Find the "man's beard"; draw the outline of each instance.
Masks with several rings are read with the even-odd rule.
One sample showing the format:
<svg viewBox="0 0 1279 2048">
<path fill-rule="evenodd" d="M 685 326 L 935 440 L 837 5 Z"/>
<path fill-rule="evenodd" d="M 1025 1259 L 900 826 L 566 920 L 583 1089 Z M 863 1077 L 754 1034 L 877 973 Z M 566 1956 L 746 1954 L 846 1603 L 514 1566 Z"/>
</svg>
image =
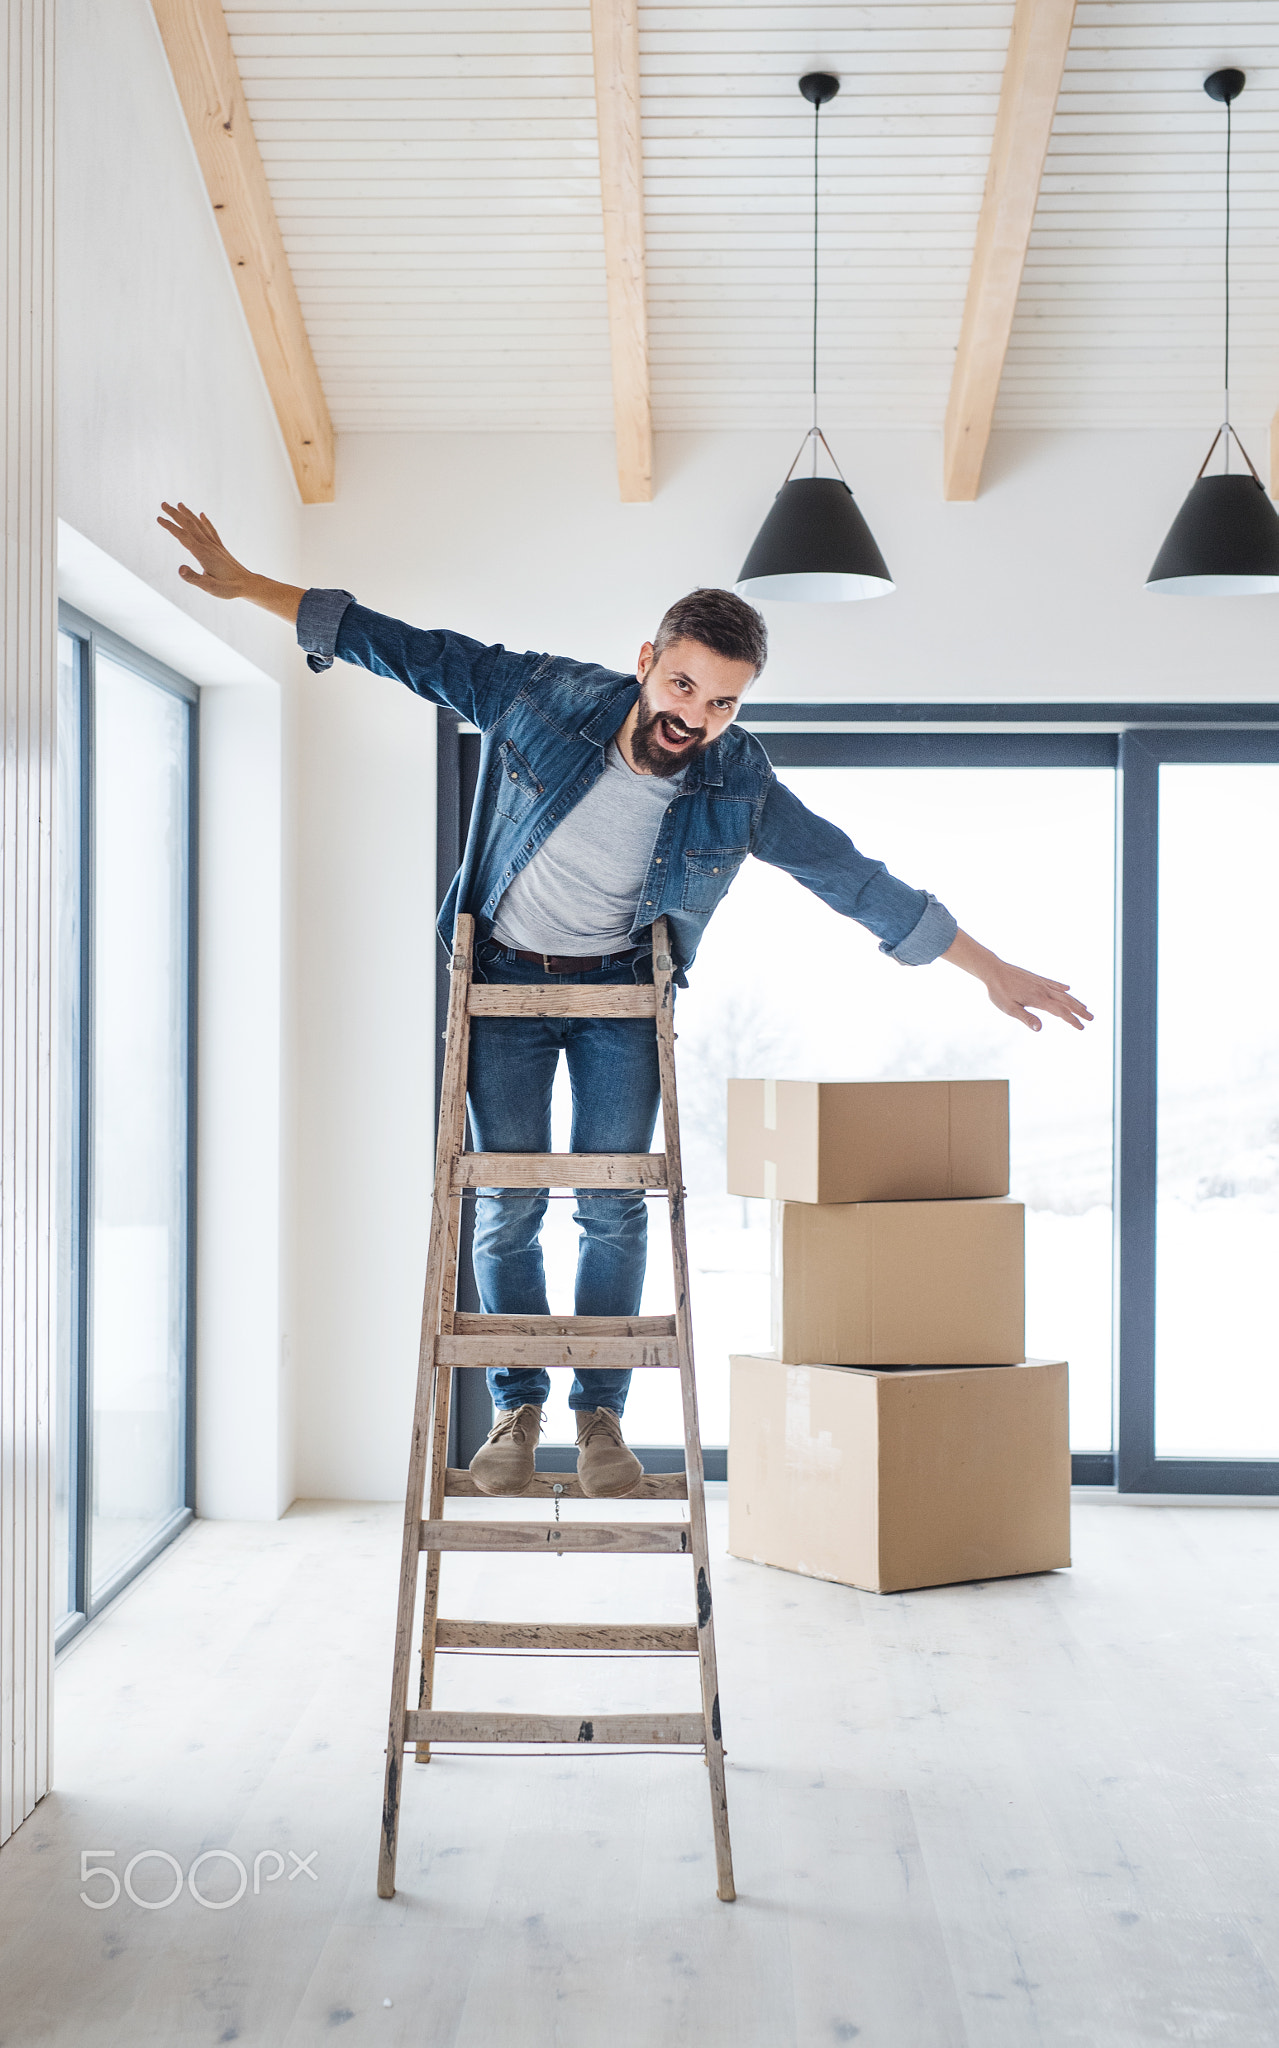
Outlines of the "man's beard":
<svg viewBox="0 0 1279 2048">
<path fill-rule="evenodd" d="M 661 712 L 654 709 L 645 689 L 641 686 L 636 727 L 630 742 L 632 756 L 637 765 L 656 776 L 667 778 L 677 775 L 710 744 L 705 728 L 689 728 L 678 714 Z M 663 744 L 656 732 L 660 723 L 669 739 L 686 735 L 691 743 L 675 752 Z"/>
</svg>

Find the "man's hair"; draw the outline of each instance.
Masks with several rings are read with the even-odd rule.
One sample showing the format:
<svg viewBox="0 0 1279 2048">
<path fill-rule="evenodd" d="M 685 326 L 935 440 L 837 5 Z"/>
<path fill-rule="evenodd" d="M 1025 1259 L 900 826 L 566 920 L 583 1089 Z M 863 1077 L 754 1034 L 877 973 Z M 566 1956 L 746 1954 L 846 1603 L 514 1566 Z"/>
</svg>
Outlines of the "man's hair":
<svg viewBox="0 0 1279 2048">
<path fill-rule="evenodd" d="M 735 593 L 722 589 L 704 588 L 695 590 L 672 605 L 661 620 L 653 641 L 655 657 L 660 656 L 668 646 L 681 639 L 690 639 L 728 659 L 751 663 L 757 678 L 767 661 L 768 642 L 766 624 L 758 611 Z"/>
</svg>

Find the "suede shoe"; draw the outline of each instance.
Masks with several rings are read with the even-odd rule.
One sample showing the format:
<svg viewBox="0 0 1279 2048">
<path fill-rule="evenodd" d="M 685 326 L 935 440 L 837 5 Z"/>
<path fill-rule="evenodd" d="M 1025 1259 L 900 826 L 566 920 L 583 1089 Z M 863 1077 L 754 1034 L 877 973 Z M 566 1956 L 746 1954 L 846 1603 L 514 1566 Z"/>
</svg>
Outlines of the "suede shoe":
<svg viewBox="0 0 1279 2048">
<path fill-rule="evenodd" d="M 469 1469 L 480 1492 L 487 1495 L 519 1494 L 526 1489 L 534 1474 L 536 1449 L 541 1429 L 542 1407 L 536 1404 L 525 1404 L 516 1409 L 501 1411 L 485 1442 L 471 1460 Z"/>
<path fill-rule="evenodd" d="M 578 1475 L 583 1495 L 594 1498 L 626 1496 L 634 1492 L 645 1475 L 640 1461 L 625 1445 L 622 1435 L 620 1418 L 609 1409 L 577 1411 Z"/>
</svg>

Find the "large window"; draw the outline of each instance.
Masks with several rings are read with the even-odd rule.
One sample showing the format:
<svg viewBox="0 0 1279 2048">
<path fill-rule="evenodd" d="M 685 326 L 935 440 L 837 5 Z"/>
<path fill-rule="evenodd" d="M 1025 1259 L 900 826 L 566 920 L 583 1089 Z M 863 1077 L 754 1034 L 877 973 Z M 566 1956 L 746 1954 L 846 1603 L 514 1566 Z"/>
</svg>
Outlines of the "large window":
<svg viewBox="0 0 1279 2048">
<path fill-rule="evenodd" d="M 74 614 L 64 614 L 59 642 L 59 1262 L 56 1515 L 62 1640 L 111 1596 L 189 1517 L 191 1510 L 193 952 L 195 692 L 180 679 Z"/>
<path fill-rule="evenodd" d="M 1161 1457 L 1279 1459 L 1279 1328 L 1274 1311 L 1279 1248 L 1279 958 L 1264 905 L 1279 874 L 1279 763 L 1166 763 L 1159 770 L 1158 966 L 1158 1139 L 1156 1354 L 1156 1448 Z"/>
<path fill-rule="evenodd" d="M 968 929 L 1008 957 L 1072 980 L 1101 1020 L 1090 1036 L 1051 1026 L 1036 1037 L 992 1010 L 979 983 L 946 967 L 908 972 L 879 957 L 874 940 L 775 869 L 751 861 L 712 922 L 680 1007 L 682 1117 L 688 1158 L 690 1235 L 703 1429 L 709 1442 L 726 1440 L 729 1352 L 768 1348 L 769 1205 L 725 1196 L 724 1084 L 732 1073 L 801 1078 L 999 1076 L 1011 1082 L 1012 1192 L 1027 1209 L 1027 1347 L 1031 1355 L 1072 1361 L 1072 1440 L 1080 1451 L 1111 1450 L 1112 1075 L 1115 771 L 1104 768 L 782 768 L 779 773 L 801 799 L 907 880 L 937 889 Z M 633 1435 L 646 1442 L 680 1435 L 672 1394 L 648 1374 L 627 1402 Z M 670 1418 L 660 1435 L 644 1427 L 650 1406 L 656 1432 L 662 1395 Z"/>
<path fill-rule="evenodd" d="M 1279 1375 L 1268 1279 L 1279 1253 L 1279 1064 L 1271 1022 L 1279 992 L 1263 912 L 1279 851 L 1279 720 L 1260 707 L 747 705 L 744 715 L 795 792 L 908 881 L 936 890 L 967 929 L 1008 958 L 1070 981 L 1097 1014 L 1083 1037 L 1051 1022 L 1035 1037 L 997 1015 L 978 984 L 946 967 L 903 972 L 875 955 L 874 942 L 777 872 L 749 861 L 711 925 L 677 1016 L 699 1392 L 709 1471 L 722 1470 L 729 1353 L 768 1345 L 768 1208 L 724 1193 L 724 1082 L 732 1073 L 827 1077 L 1003 1075 L 1011 1081 L 1012 1191 L 1027 1207 L 1027 1352 L 1069 1359 L 1075 1479 L 1139 1490 L 1279 1492 Z M 666 1458 L 681 1439 L 674 1392 L 654 1374 L 636 1375 L 628 1405 L 628 1436 Z M 452 734 L 442 743 L 442 816 L 460 829 L 474 784 L 478 741 Z M 556 1205 L 547 1231 L 553 1306 L 571 1300 L 573 1234 L 567 1204 Z M 652 1204 L 648 1310 L 669 1306 L 662 1206 Z M 487 1414 L 475 1391 L 463 1394 L 459 1456 Z M 565 1385 L 553 1391 L 547 1437 L 569 1438 Z"/>
</svg>

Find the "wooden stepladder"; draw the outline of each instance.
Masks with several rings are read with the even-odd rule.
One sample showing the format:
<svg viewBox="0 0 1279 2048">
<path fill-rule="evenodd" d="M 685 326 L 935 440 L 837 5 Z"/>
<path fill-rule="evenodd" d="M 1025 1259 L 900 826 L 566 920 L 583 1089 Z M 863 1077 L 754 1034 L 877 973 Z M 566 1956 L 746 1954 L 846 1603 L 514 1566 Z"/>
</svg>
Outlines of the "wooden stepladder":
<svg viewBox="0 0 1279 2048">
<path fill-rule="evenodd" d="M 682 1745 L 703 1751 L 708 1769 L 719 1899 L 734 1899 L 713 1625 L 702 1459 L 694 1374 L 673 1032 L 673 965 L 664 918 L 653 925 L 653 985 L 533 987 L 472 982 L 473 919 L 462 914 L 456 924 L 395 1639 L 378 1880 L 379 1896 L 393 1897 L 405 1747 L 426 1763 L 431 1742 Z M 633 1498 L 687 1500 L 687 1519 L 663 1522 L 446 1519 L 445 1499 L 479 1492 L 468 1471 L 446 1466 L 452 1370 L 504 1364 L 533 1367 L 670 1368 L 680 1372 L 686 1472 L 645 1476 Z M 676 1314 L 629 1318 L 478 1315 L 456 1309 L 460 1202 L 478 1187 L 665 1189 L 669 1211 Z M 657 1032 L 665 1151 L 646 1154 L 477 1154 L 464 1151 L 469 1023 L 476 1016 L 652 1018 Z M 686 1625 L 505 1623 L 442 1618 L 438 1612 L 442 1554 L 460 1551 L 680 1553 L 690 1560 L 695 1618 Z M 439 1650 L 682 1653 L 699 1658 L 702 1707 L 698 1713 L 532 1714 L 432 1710 L 434 1663 Z M 522 1498 L 582 1497 L 576 1476 L 538 1473 Z M 423 1584 L 418 1707 L 407 1705 L 420 1577 Z"/>
</svg>

